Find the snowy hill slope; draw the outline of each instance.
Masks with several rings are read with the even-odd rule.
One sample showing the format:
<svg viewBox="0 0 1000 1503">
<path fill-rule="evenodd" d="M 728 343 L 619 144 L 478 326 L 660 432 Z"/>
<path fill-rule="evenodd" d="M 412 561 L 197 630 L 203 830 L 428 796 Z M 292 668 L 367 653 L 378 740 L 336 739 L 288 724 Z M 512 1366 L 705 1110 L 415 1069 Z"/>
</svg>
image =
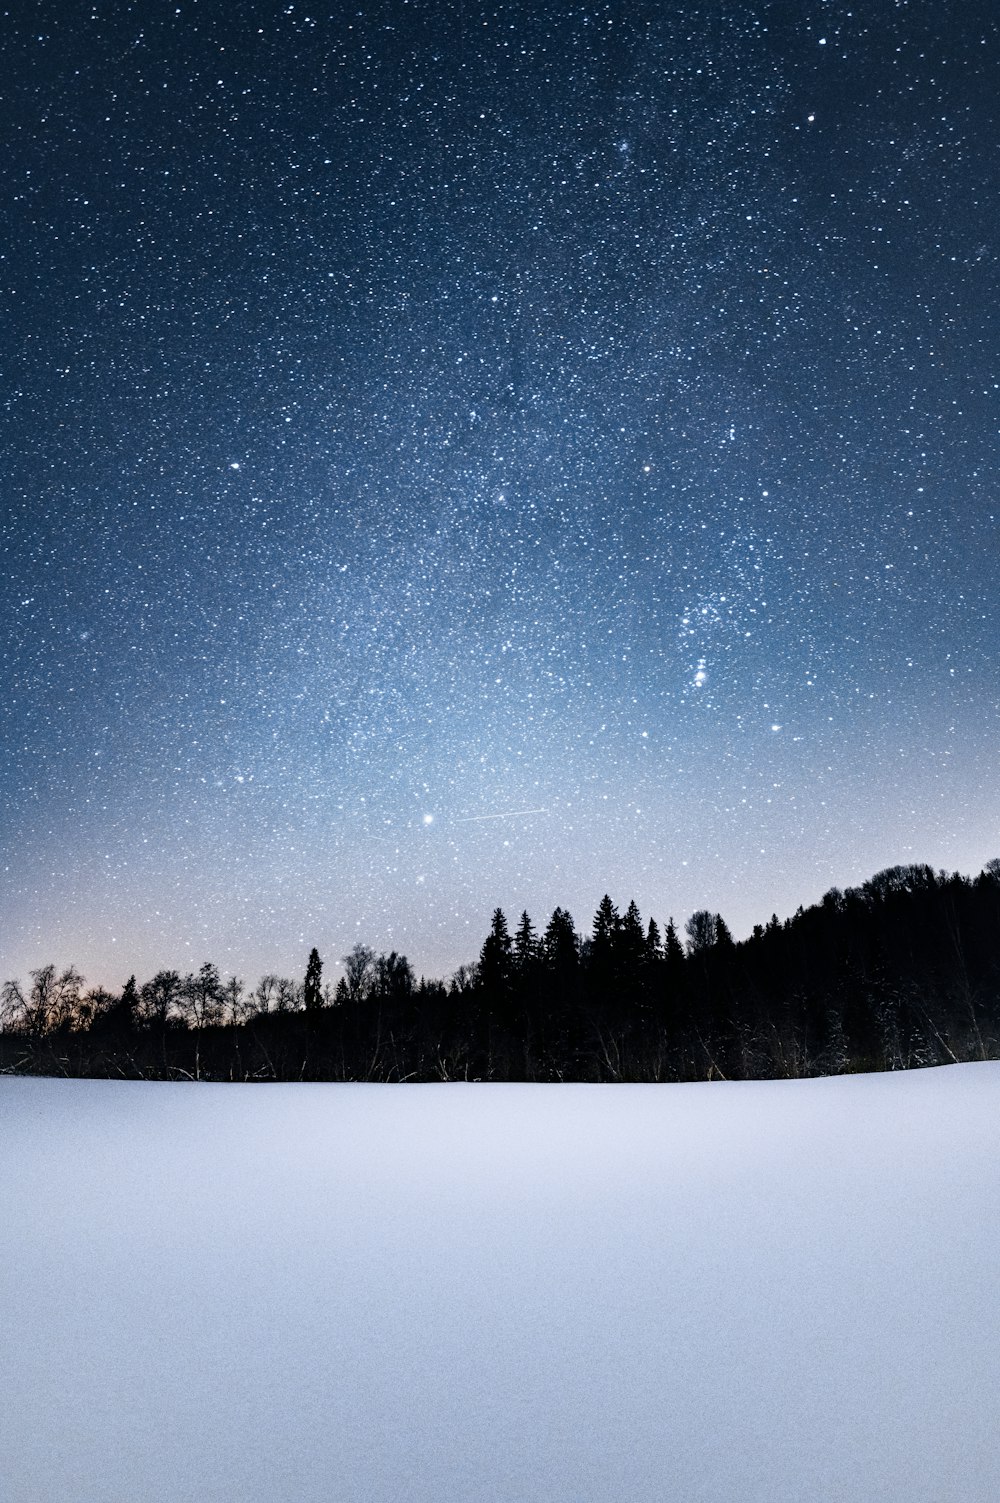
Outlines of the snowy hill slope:
<svg viewBox="0 0 1000 1503">
<path fill-rule="evenodd" d="M 0 1382 L 5 1503 L 277 1503 L 387 1503 L 654 1500 L 796 1503 L 990 1503 L 1000 1495 L 1000 1063 L 887 1076 L 683 1086 L 202 1086 L 0 1079 Z"/>
</svg>

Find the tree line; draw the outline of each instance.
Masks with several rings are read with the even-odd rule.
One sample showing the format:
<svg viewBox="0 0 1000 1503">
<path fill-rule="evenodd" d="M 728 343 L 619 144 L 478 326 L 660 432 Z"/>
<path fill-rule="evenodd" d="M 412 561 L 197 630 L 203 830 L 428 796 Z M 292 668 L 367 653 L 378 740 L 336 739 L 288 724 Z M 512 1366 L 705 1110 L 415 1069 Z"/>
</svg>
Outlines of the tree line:
<svg viewBox="0 0 1000 1503">
<path fill-rule="evenodd" d="M 885 869 L 857 888 L 831 889 L 817 905 L 755 927 L 749 938 L 737 942 L 720 914 L 700 909 L 683 926 L 644 921 L 634 900 L 622 911 L 605 895 L 585 936 L 560 906 L 540 930 L 525 911 L 512 926 L 498 907 L 476 963 L 460 967 L 448 982 L 417 977 L 406 957 L 356 944 L 342 960 L 343 973 L 333 987 L 323 979 L 323 959 L 312 949 L 301 980 L 266 974 L 252 990 L 208 961 L 192 973 L 164 969 L 140 985 L 132 975 L 119 992 L 87 986 L 76 968 L 39 967 L 25 985 L 9 979 L 0 990 L 0 1072 L 143 1079 L 439 1081 L 676 1081 L 797 1077 L 891 1069 L 1000 1057 L 1000 859 L 973 878 L 912 864 Z"/>
</svg>

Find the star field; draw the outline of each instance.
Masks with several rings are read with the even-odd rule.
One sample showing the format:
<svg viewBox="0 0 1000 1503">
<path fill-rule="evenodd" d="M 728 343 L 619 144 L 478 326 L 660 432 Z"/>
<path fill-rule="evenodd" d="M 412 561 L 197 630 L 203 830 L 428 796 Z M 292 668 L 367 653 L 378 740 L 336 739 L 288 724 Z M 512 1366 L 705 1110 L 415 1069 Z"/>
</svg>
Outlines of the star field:
<svg viewBox="0 0 1000 1503">
<path fill-rule="evenodd" d="M 987 4 L 521 4 L 224 5 L 211 0 L 67 6 L 46 0 L 9 9 L 5 42 L 2 476 L 3 640 L 0 957 L 4 975 L 71 958 L 95 982 L 212 960 L 243 975 L 300 970 L 313 943 L 331 963 L 359 938 L 441 976 L 476 955 L 494 906 L 544 919 L 560 903 L 586 928 L 604 890 L 658 918 L 718 908 L 737 932 L 899 860 L 976 870 L 1000 849 L 1000 630 L 997 15 Z"/>
</svg>

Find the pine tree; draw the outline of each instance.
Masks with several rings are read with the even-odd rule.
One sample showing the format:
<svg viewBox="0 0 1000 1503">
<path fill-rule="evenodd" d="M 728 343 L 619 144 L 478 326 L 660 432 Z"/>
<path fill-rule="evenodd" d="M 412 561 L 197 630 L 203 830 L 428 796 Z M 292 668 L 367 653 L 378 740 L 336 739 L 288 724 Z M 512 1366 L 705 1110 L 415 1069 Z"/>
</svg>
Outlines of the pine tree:
<svg viewBox="0 0 1000 1503">
<path fill-rule="evenodd" d="M 732 934 L 721 914 L 715 914 L 715 944 L 718 949 L 730 952 L 734 950 L 735 944 Z"/>
<path fill-rule="evenodd" d="M 546 1037 L 546 1045 L 550 1060 L 558 1059 L 558 1068 L 563 1068 L 571 1050 L 569 1039 L 579 998 L 581 970 L 580 957 L 580 942 L 571 915 L 564 908 L 556 907 L 549 920 L 542 941 L 543 972 L 542 983 L 542 1012 Z"/>
<path fill-rule="evenodd" d="M 646 939 L 639 910 L 633 898 L 620 922 L 617 944 L 621 959 L 621 968 L 628 975 L 637 974 L 645 957 Z"/>
<path fill-rule="evenodd" d="M 506 996 L 509 991 L 514 972 L 514 951 L 505 915 L 498 907 L 493 914 L 490 932 L 482 948 L 479 964 L 479 982 L 485 994 L 498 999 Z"/>
<path fill-rule="evenodd" d="M 673 916 L 668 919 L 664 935 L 663 999 L 665 1007 L 665 1015 L 669 1020 L 669 1025 L 675 1034 L 680 1025 L 680 1020 L 685 1008 L 688 980 L 687 959 L 684 947 L 678 935 Z"/>
<path fill-rule="evenodd" d="M 592 951 L 597 950 L 605 951 L 610 955 L 621 926 L 621 918 L 609 895 L 605 894 L 600 903 L 594 917 L 592 935 Z"/>
<path fill-rule="evenodd" d="M 133 1032 L 139 1017 L 139 993 L 135 976 L 131 975 L 127 981 L 118 997 L 98 989 L 88 994 L 93 1013 L 91 1026 L 96 1032 L 122 1035 Z"/>
<path fill-rule="evenodd" d="M 513 941 L 513 949 L 514 969 L 520 982 L 525 982 L 535 973 L 541 960 L 542 946 L 529 915 L 523 911 Z"/>
<path fill-rule="evenodd" d="M 318 951 L 315 947 L 309 953 L 304 983 L 303 996 L 305 1010 L 310 1013 L 318 1010 L 322 1005 L 322 987 L 321 983 L 322 963 Z"/>
<path fill-rule="evenodd" d="M 675 974 L 683 969 L 685 958 L 684 948 L 678 936 L 674 920 L 671 915 L 666 928 L 664 942 L 664 956 L 669 972 Z"/>
<path fill-rule="evenodd" d="M 481 1008 L 479 1023 L 479 1048 L 484 1057 L 483 1067 L 486 1078 L 494 1078 L 497 1071 L 497 1055 L 501 1055 L 500 1074 L 503 1070 L 502 1057 L 511 1032 L 512 995 L 514 978 L 514 963 L 513 946 L 505 915 L 498 907 L 493 914 L 490 931 L 481 950 L 478 968 L 478 992 Z"/>
<path fill-rule="evenodd" d="M 130 1031 L 135 1027 L 138 1016 L 139 1002 L 139 994 L 135 974 L 129 977 L 123 989 L 118 1007 L 120 1026 Z"/>
<path fill-rule="evenodd" d="M 635 1024 L 644 1002 L 644 984 L 646 977 L 646 937 L 638 906 L 633 898 L 622 917 L 613 950 L 615 964 L 614 993 L 609 999 L 609 1013 L 627 1028 Z"/>
<path fill-rule="evenodd" d="M 606 893 L 599 905 L 594 918 L 592 933 L 586 959 L 587 992 L 591 1009 L 596 1009 L 599 1016 L 620 1005 L 620 961 L 622 920 L 617 908 Z"/>
<path fill-rule="evenodd" d="M 548 922 L 542 942 L 542 951 L 546 967 L 551 972 L 566 977 L 575 974 L 579 966 L 580 946 L 571 915 L 561 907 L 557 907 Z"/>
</svg>

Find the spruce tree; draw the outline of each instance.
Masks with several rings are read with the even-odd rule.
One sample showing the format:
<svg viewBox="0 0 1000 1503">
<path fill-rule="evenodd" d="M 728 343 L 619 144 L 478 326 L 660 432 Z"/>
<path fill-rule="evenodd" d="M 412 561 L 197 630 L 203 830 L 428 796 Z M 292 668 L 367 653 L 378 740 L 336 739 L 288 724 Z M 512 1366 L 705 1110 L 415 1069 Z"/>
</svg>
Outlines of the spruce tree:
<svg viewBox="0 0 1000 1503">
<path fill-rule="evenodd" d="M 490 932 L 482 948 L 479 964 L 479 980 L 484 993 L 490 998 L 505 998 L 510 989 L 514 968 L 514 951 L 505 915 L 498 907 L 493 914 Z"/>
<path fill-rule="evenodd" d="M 138 1017 L 139 1001 L 139 994 L 135 974 L 129 977 L 123 989 L 119 1005 L 120 1026 L 130 1031 L 134 1029 Z"/>
<path fill-rule="evenodd" d="M 322 989 L 321 985 L 322 965 L 318 950 L 314 947 L 309 954 L 305 976 L 303 992 L 304 1007 L 307 1012 L 317 1011 L 322 1005 Z"/>
<path fill-rule="evenodd" d="M 715 914 L 715 943 L 716 947 L 727 952 L 732 952 L 736 946 L 731 932 L 721 914 Z"/>
<path fill-rule="evenodd" d="M 628 974 L 637 973 L 645 956 L 646 946 L 646 939 L 638 906 L 633 898 L 620 922 L 618 938 L 618 946 L 621 956 L 622 969 Z"/>
<path fill-rule="evenodd" d="M 596 950 L 610 954 L 621 927 L 621 918 L 609 895 L 605 894 L 600 903 L 594 917 L 592 935 L 592 952 Z"/>
<path fill-rule="evenodd" d="M 504 1046 L 510 1041 L 514 966 L 513 946 L 504 912 L 498 907 L 494 912 L 489 933 L 481 950 L 478 968 L 478 991 L 481 1004 L 479 1049 L 484 1057 L 482 1067 L 486 1078 L 494 1078 L 498 1071 L 498 1055 L 500 1056 L 499 1073 L 503 1071 Z"/>
<path fill-rule="evenodd" d="M 522 983 L 533 975 L 537 968 L 541 958 L 541 944 L 529 915 L 523 911 L 513 941 L 513 952 L 514 966 L 518 979 Z"/>
<path fill-rule="evenodd" d="M 673 917 L 671 916 L 668 921 L 665 932 L 664 945 L 664 957 L 670 972 L 675 973 L 683 969 L 685 958 L 684 948 L 679 938 Z"/>
<path fill-rule="evenodd" d="M 542 943 L 542 950 L 546 966 L 551 972 L 566 976 L 574 975 L 579 965 L 580 944 L 571 915 L 564 908 L 556 907 L 546 927 Z"/>
</svg>

